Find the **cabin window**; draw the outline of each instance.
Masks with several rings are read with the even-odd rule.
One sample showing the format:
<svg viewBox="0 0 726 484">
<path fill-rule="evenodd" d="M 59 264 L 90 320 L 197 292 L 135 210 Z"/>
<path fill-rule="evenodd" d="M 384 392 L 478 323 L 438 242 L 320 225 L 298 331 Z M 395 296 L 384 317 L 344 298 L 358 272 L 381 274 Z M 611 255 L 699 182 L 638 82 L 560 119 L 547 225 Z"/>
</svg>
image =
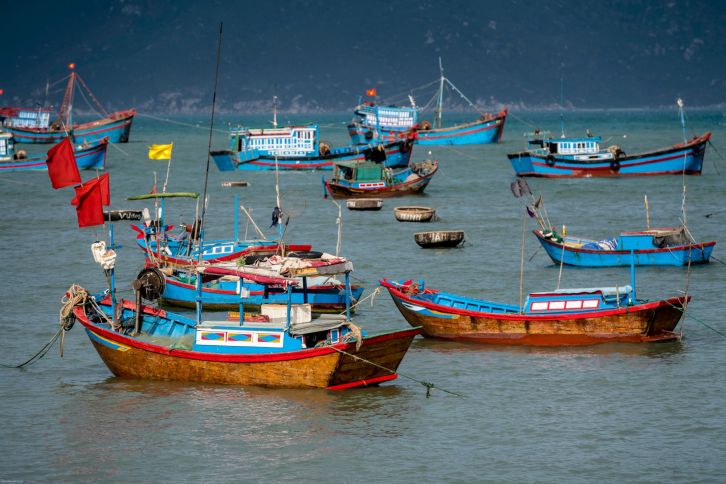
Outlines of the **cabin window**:
<svg viewBox="0 0 726 484">
<path fill-rule="evenodd" d="M 330 337 L 331 343 L 337 343 L 339 340 L 340 335 L 338 329 L 334 329 L 330 331 Z"/>
</svg>

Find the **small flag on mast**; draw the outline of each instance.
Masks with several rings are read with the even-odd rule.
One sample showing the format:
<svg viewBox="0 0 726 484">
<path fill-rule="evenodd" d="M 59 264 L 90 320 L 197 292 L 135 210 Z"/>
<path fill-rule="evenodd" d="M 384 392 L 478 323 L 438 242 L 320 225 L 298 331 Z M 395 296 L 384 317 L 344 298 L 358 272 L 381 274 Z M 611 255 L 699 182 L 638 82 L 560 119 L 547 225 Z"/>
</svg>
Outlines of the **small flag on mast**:
<svg viewBox="0 0 726 484">
<path fill-rule="evenodd" d="M 374 97 L 377 95 L 377 91 L 376 88 L 371 88 L 366 90 L 366 95 L 370 97 Z"/>
<path fill-rule="evenodd" d="M 171 159 L 172 153 L 173 143 L 169 144 L 157 144 L 149 146 L 148 158 L 154 160 L 167 160 Z"/>
</svg>

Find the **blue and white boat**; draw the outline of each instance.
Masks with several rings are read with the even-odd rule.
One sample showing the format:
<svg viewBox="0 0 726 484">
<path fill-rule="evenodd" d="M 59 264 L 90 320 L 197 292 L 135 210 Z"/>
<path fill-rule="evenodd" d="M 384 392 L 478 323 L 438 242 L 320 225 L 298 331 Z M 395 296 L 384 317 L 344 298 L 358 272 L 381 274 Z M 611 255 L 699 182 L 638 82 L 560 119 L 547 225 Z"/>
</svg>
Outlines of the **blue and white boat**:
<svg viewBox="0 0 726 484">
<path fill-rule="evenodd" d="M 596 136 L 554 138 L 537 130 L 534 137 L 529 141 L 530 149 L 507 155 L 517 176 L 529 176 L 563 178 L 637 176 L 675 174 L 700 175 L 702 169 L 706 146 L 711 136 L 710 132 L 695 137 L 685 142 L 652 151 L 634 154 L 627 154 L 619 147 L 614 145 L 604 149 L 600 146 L 601 138 Z"/>
<path fill-rule="evenodd" d="M 443 74 L 443 68 L 439 59 L 441 73 L 433 126 L 430 121 L 420 120 L 421 108 L 417 107 L 412 97 L 410 97 L 411 107 L 380 106 L 370 101 L 360 103 L 354 110 L 355 118 L 348 128 L 353 143 L 367 143 L 375 139 L 392 140 L 407 136 L 410 133 L 415 133 L 415 143 L 419 145 L 458 145 L 499 143 L 501 139 L 508 110 L 505 109 L 494 115 L 482 112 Z M 479 118 L 469 122 L 446 127 L 442 124 L 443 110 L 443 93 L 447 85 L 456 92 L 481 114 Z"/>
<path fill-rule="evenodd" d="M 609 267 L 630 265 L 632 261 L 636 265 L 679 266 L 702 263 L 708 263 L 716 242 L 712 241 L 699 243 L 693 240 L 685 229 L 686 228 L 662 228 L 633 232 L 622 232 L 618 237 L 599 240 L 586 239 L 567 235 L 562 236 L 553 230 L 545 231 L 538 229 L 533 232 L 551 259 L 557 264 L 585 267 Z"/>
<path fill-rule="evenodd" d="M 202 303 L 208 310 L 237 310 L 242 302 L 246 311 L 259 311 L 262 304 L 286 304 L 289 296 L 293 304 L 309 304 L 314 313 L 340 313 L 346 310 L 346 285 L 331 275 L 303 278 L 298 278 L 290 296 L 283 288 L 269 283 L 280 277 L 280 265 L 273 270 L 269 260 L 280 260 L 276 255 L 253 266 L 238 266 L 234 264 L 218 264 L 201 266 L 195 269 L 174 270 L 170 275 L 163 271 L 164 285 L 161 297 L 164 304 L 190 308 L 195 307 L 197 295 L 197 277 L 202 277 Z M 351 285 L 350 290 L 351 303 L 355 305 L 363 293 L 362 286 Z M 265 266 L 271 267 L 265 270 Z"/>
<path fill-rule="evenodd" d="M 0 132 L 0 173 L 22 171 L 42 171 L 47 170 L 47 153 L 32 155 L 27 155 L 24 150 L 15 150 L 14 140 L 12 134 L 5 132 Z M 76 145 L 73 147 L 77 165 L 81 169 L 104 169 L 106 160 L 106 152 L 108 144 L 108 140 L 104 139 L 99 141 L 80 145 Z"/>
<path fill-rule="evenodd" d="M 124 143 L 128 141 L 133 120 L 136 113 L 134 108 L 121 111 L 109 113 L 98 102 L 79 75 L 72 71 L 69 76 L 64 98 L 57 119 L 51 122 L 51 111 L 47 108 L 34 109 L 28 108 L 4 107 L 0 108 L 0 122 L 7 131 L 13 134 L 17 143 L 56 143 L 69 136 L 75 144 L 98 142 L 105 139 L 112 143 Z M 76 79 L 96 103 L 96 107 L 102 117 L 93 121 L 80 123 L 74 123 L 72 110 Z"/>
<path fill-rule="evenodd" d="M 271 170 L 332 170 L 335 163 L 341 161 L 360 161 L 367 160 L 381 163 L 387 167 L 403 167 L 408 165 L 411 155 L 413 141 L 409 138 L 393 140 L 387 142 L 375 141 L 362 145 L 333 148 L 323 142 L 319 141 L 317 124 L 267 128 L 252 128 L 238 127 L 230 130 L 230 144 L 228 150 L 211 151 L 211 155 L 220 171 L 230 171 L 239 170 L 248 171 Z"/>
</svg>

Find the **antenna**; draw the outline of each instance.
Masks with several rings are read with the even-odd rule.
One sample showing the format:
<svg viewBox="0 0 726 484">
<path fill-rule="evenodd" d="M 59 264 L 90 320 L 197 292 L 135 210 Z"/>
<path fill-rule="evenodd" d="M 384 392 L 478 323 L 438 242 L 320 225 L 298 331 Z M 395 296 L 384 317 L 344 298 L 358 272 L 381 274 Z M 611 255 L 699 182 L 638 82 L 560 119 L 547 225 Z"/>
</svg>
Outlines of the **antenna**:
<svg viewBox="0 0 726 484">
<path fill-rule="evenodd" d="M 565 78 L 561 77 L 560 82 L 561 93 L 560 100 L 560 108 L 561 128 L 561 137 L 565 139 L 564 117 L 564 79 Z"/>
<path fill-rule="evenodd" d="M 208 173 L 209 175 L 211 145 L 212 141 L 214 121 L 217 89 L 222 37 L 223 28 L 223 24 L 221 21 L 220 24 L 217 46 L 217 54 L 215 72 L 214 87 L 212 103 L 210 127 L 204 185 L 202 201 L 202 210 L 199 235 L 200 234 L 198 257 L 199 262 L 201 263 L 203 255 L 203 248 L 204 226 L 207 203 Z"/>
<path fill-rule="evenodd" d="M 273 122 L 273 127 L 276 128 L 278 127 L 277 116 L 277 101 L 278 97 L 275 95 L 273 95 L 273 119 L 272 124 Z"/>
</svg>

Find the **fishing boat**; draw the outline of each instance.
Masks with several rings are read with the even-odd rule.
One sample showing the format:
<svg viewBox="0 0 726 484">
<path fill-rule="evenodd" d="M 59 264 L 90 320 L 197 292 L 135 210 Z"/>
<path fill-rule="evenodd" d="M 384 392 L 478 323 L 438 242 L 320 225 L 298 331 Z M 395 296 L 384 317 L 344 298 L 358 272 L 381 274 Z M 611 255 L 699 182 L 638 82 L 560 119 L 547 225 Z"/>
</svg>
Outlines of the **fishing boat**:
<svg viewBox="0 0 726 484">
<path fill-rule="evenodd" d="M 652 302 L 637 300 L 633 286 L 567 289 L 529 294 L 522 306 L 506 304 L 452 294 L 425 287 L 423 282 L 385 280 L 379 281 L 389 292 L 395 304 L 406 320 L 413 326 L 421 326 L 425 337 L 492 344 L 554 346 L 567 345 L 585 345 L 610 342 L 649 342 L 677 340 L 680 336 L 675 330 L 683 314 L 685 305 L 690 301 L 690 296 L 680 296 Z"/>
<path fill-rule="evenodd" d="M 353 143 L 366 143 L 376 139 L 396 139 L 409 133 L 415 133 L 415 143 L 419 145 L 458 145 L 499 143 L 501 140 L 508 110 L 504 109 L 496 114 L 481 112 L 445 75 L 439 58 L 440 71 L 439 88 L 434 116 L 434 123 L 420 119 L 421 110 L 418 106 L 410 95 L 411 107 L 381 106 L 372 101 L 361 102 L 354 110 L 354 121 L 347 126 Z M 444 89 L 448 86 L 456 92 L 474 108 L 481 115 L 478 119 L 465 123 L 446 127 L 442 126 Z M 375 89 L 371 92 L 375 97 Z"/>
<path fill-rule="evenodd" d="M 400 139 L 387 142 L 373 142 L 362 145 L 332 148 L 326 143 L 318 141 L 318 125 L 279 127 L 256 129 L 240 127 L 232 129 L 230 133 L 230 145 L 228 150 L 212 151 L 211 155 L 220 171 L 296 170 L 332 170 L 334 163 L 341 161 L 361 161 L 366 160 L 380 163 L 387 167 L 406 167 L 410 160 L 413 141 L 409 139 Z"/>
<path fill-rule="evenodd" d="M 601 138 L 594 136 L 567 138 L 554 138 L 545 133 L 535 132 L 534 136 L 529 142 L 530 150 L 507 154 L 517 176 L 529 176 L 563 178 L 637 176 L 676 174 L 697 175 L 701 174 L 706 145 L 712 136 L 709 132 L 673 146 L 635 154 L 626 154 L 619 146 L 613 145 L 605 149 L 600 146 Z"/>
<path fill-rule="evenodd" d="M 7 131 L 12 133 L 17 143 L 57 143 L 69 135 L 75 144 L 96 142 L 106 138 L 112 143 L 123 143 L 128 142 L 133 119 L 136 113 L 135 109 L 130 109 L 109 113 L 100 104 L 82 79 L 75 71 L 71 71 L 66 88 L 65 93 L 57 119 L 51 122 L 50 110 L 45 108 L 37 109 L 28 108 L 6 107 L 0 108 L 0 122 Z M 94 101 L 97 109 L 102 117 L 93 121 L 80 123 L 74 123 L 72 110 L 74 94 L 77 83 L 88 93 L 88 97 Z"/>
<path fill-rule="evenodd" d="M 334 198 L 361 198 L 378 197 L 382 198 L 420 193 L 424 190 L 438 169 L 438 161 L 427 160 L 420 163 L 411 163 L 408 168 L 397 171 L 385 168 L 379 164 L 370 162 L 336 162 L 333 176 L 330 180 L 323 178 L 324 192 L 325 197 L 329 194 Z"/>
<path fill-rule="evenodd" d="M 679 228 L 654 228 L 641 231 L 623 232 L 618 237 L 596 240 L 558 234 L 556 230 L 533 230 L 534 234 L 552 260 L 558 264 L 587 267 L 629 266 L 633 257 L 635 265 L 656 265 L 679 266 L 709 262 L 716 241 L 697 243 L 683 227 Z M 627 251 L 622 247 L 630 247 Z"/>
<path fill-rule="evenodd" d="M 142 272 L 133 285 L 136 292 L 136 301 L 118 300 L 106 293 L 95 297 L 88 296 L 83 289 L 73 286 L 67 295 L 72 302 L 72 317 L 82 325 L 99 355 L 112 373 L 118 377 L 291 388 L 324 388 L 334 390 L 376 385 L 397 378 L 396 371 L 418 329 L 396 330 L 370 336 L 350 320 L 350 297 L 343 315 L 313 315 L 309 304 L 292 304 L 292 287 L 297 284 L 296 278 L 318 275 L 315 265 L 290 267 L 285 276 L 265 280 L 265 284 L 280 286 L 288 296 L 286 304 L 263 304 L 259 316 L 249 316 L 241 308 L 238 319 L 213 320 L 204 318 L 200 297 L 195 318 L 170 312 L 143 303 L 144 299 L 154 301 L 160 294 L 153 278 Z M 344 271 L 346 292 L 350 294 L 349 273 L 353 265 L 338 258 L 333 265 Z M 197 281 L 197 290 L 201 292 L 201 277 Z M 113 278 L 113 266 L 109 269 Z"/>
<path fill-rule="evenodd" d="M 189 308 L 195 306 L 197 294 L 196 277 L 202 277 L 202 302 L 206 310 L 235 310 L 242 303 L 247 311 L 259 311 L 263 304 L 286 304 L 288 296 L 281 286 L 270 285 L 265 282 L 280 277 L 281 260 L 290 260 L 296 257 L 287 257 L 282 259 L 278 256 L 271 257 L 254 265 L 220 264 L 196 266 L 195 268 L 158 270 L 158 277 L 163 277 L 163 288 L 161 298 L 162 304 Z M 314 278 L 298 279 L 293 288 L 291 296 L 293 304 L 309 304 L 313 313 L 343 312 L 346 307 L 346 295 L 344 283 L 329 275 L 322 275 Z M 360 299 L 364 288 L 351 284 L 351 300 L 353 305 Z"/>
<path fill-rule="evenodd" d="M 0 173 L 6 172 L 27 171 L 40 171 L 47 170 L 47 154 L 29 155 L 23 150 L 14 150 L 13 137 L 10 133 L 0 132 Z M 77 144 L 73 147 L 76 163 L 79 169 L 104 169 L 106 161 L 106 153 L 109 140 L 105 138 L 98 141 L 79 145 Z"/>
</svg>

